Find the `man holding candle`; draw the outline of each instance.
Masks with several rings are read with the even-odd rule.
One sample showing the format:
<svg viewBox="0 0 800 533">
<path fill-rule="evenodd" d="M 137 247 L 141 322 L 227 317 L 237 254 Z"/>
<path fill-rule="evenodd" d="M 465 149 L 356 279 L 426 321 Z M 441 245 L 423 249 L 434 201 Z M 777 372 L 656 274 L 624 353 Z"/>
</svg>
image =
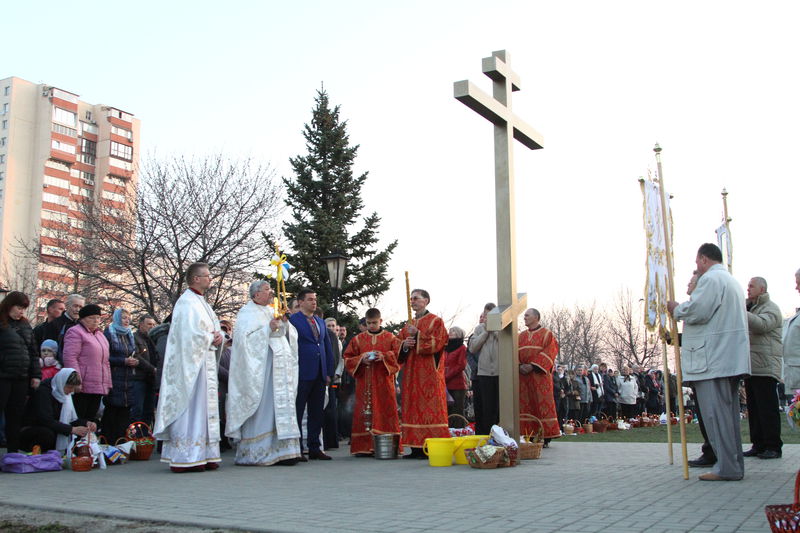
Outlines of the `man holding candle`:
<svg viewBox="0 0 800 533">
<path fill-rule="evenodd" d="M 412 448 L 411 454 L 403 457 L 425 459 L 422 448 L 426 438 L 449 438 L 443 351 L 448 341 L 448 332 L 442 319 L 426 310 L 430 300 L 429 292 L 416 288 L 410 295 L 410 304 L 416 316 L 400 331 L 399 337 L 402 341 L 400 358 L 403 363 L 402 404 L 402 443 Z"/>
</svg>

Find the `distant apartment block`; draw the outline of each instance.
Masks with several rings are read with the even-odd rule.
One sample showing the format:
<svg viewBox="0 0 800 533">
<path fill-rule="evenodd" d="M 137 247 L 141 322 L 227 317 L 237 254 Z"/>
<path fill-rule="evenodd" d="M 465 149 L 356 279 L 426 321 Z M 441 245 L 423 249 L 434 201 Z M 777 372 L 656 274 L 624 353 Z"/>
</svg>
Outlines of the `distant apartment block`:
<svg viewBox="0 0 800 533">
<path fill-rule="evenodd" d="M 15 77 L 0 79 L 0 286 L 9 290 L 21 290 L 36 298 L 36 307 L 41 310 L 47 298 L 80 289 L 80 278 L 53 264 L 53 258 L 64 256 L 65 234 L 73 237 L 72 242 L 80 241 L 85 226 L 82 206 L 89 202 L 122 211 L 130 208 L 130 197 L 136 193 L 140 121 L 128 112 L 108 105 L 87 103 L 80 100 L 78 94 L 51 85 L 34 83 Z M 20 257 L 19 243 L 35 243 L 41 255 L 38 259 Z"/>
</svg>

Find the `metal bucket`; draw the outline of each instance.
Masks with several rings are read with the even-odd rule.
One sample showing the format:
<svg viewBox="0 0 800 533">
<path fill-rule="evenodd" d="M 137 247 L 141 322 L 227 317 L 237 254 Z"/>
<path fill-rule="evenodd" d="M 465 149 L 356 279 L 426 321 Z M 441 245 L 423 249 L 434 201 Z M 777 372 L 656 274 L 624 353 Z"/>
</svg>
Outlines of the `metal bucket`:
<svg viewBox="0 0 800 533">
<path fill-rule="evenodd" d="M 398 455 L 399 442 L 400 438 L 400 434 L 379 434 L 373 436 L 373 441 L 374 457 L 377 459 L 396 459 Z"/>
</svg>

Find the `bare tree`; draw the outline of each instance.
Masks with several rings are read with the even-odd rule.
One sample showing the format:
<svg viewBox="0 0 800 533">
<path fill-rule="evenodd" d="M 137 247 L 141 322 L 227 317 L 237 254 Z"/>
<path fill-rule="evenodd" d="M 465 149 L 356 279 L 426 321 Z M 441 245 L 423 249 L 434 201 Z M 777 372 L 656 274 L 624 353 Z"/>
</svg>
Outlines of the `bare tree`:
<svg viewBox="0 0 800 533">
<path fill-rule="evenodd" d="M 78 203 L 78 228 L 72 228 L 73 246 L 53 246 L 40 256 L 43 262 L 64 268 L 88 280 L 113 303 L 161 317 L 171 312 L 172 305 L 186 288 L 185 271 L 190 263 L 198 261 L 208 263 L 215 278 L 208 300 L 219 315 L 231 314 L 245 299 L 246 284 L 268 258 L 269 251 L 265 250 L 261 233 L 276 229 L 282 208 L 273 170 L 249 160 L 232 160 L 219 155 L 196 159 L 177 157 L 147 160 L 141 167 L 138 192 L 129 183 L 118 179 L 107 180 L 98 199 Z"/>
<path fill-rule="evenodd" d="M 636 306 L 630 289 L 620 289 L 610 310 L 606 329 L 604 337 L 606 350 L 618 368 L 627 365 L 634 365 L 649 366 L 652 362 L 656 361 L 659 354 L 659 343 L 655 335 L 649 334 L 644 326 L 641 313 L 635 313 Z"/>
<path fill-rule="evenodd" d="M 596 304 L 592 302 L 591 306 L 578 306 L 571 307 L 553 305 L 547 312 L 542 312 L 542 321 L 554 334 L 559 343 L 560 351 L 558 359 L 572 368 L 580 363 L 593 363 L 599 361 L 603 354 L 603 334 L 605 319 L 602 313 L 597 310 Z"/>
</svg>

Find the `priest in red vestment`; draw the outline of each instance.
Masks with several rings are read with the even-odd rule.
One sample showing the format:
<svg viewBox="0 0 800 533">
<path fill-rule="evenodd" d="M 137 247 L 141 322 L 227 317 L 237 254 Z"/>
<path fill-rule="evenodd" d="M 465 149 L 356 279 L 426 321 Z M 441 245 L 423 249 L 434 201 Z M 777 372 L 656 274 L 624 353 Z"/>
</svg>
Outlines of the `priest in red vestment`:
<svg viewBox="0 0 800 533">
<path fill-rule="evenodd" d="M 345 367 L 355 379 L 356 398 L 354 408 L 351 435 L 351 454 L 368 455 L 374 453 L 372 436 L 376 434 L 399 434 L 400 430 L 395 389 L 395 377 L 400 367 L 397 359 L 400 348 L 400 340 L 391 333 L 382 329 L 382 322 L 380 310 L 373 308 L 366 311 L 367 331 L 363 332 L 351 339 L 344 353 Z"/>
<path fill-rule="evenodd" d="M 415 318 L 401 330 L 399 336 L 402 341 L 400 358 L 403 362 L 401 427 L 403 444 L 412 448 L 411 454 L 407 458 L 426 458 L 421 449 L 426 438 L 449 438 L 443 350 L 448 342 L 448 333 L 443 320 L 426 309 L 430 301 L 429 292 L 416 288 L 411 294 L 411 306 L 415 313 Z"/>
<path fill-rule="evenodd" d="M 543 436 L 546 442 L 561 435 L 558 422 L 553 390 L 552 372 L 559 349 L 558 343 L 552 332 L 540 325 L 540 314 L 538 310 L 531 308 L 524 313 L 524 321 L 527 329 L 519 334 L 519 363 L 520 380 L 519 391 L 520 413 L 533 415 L 541 420 L 543 428 Z M 537 432 L 540 425 L 533 420 L 526 420 L 524 416 L 520 422 L 521 433 L 525 435 Z"/>
</svg>

